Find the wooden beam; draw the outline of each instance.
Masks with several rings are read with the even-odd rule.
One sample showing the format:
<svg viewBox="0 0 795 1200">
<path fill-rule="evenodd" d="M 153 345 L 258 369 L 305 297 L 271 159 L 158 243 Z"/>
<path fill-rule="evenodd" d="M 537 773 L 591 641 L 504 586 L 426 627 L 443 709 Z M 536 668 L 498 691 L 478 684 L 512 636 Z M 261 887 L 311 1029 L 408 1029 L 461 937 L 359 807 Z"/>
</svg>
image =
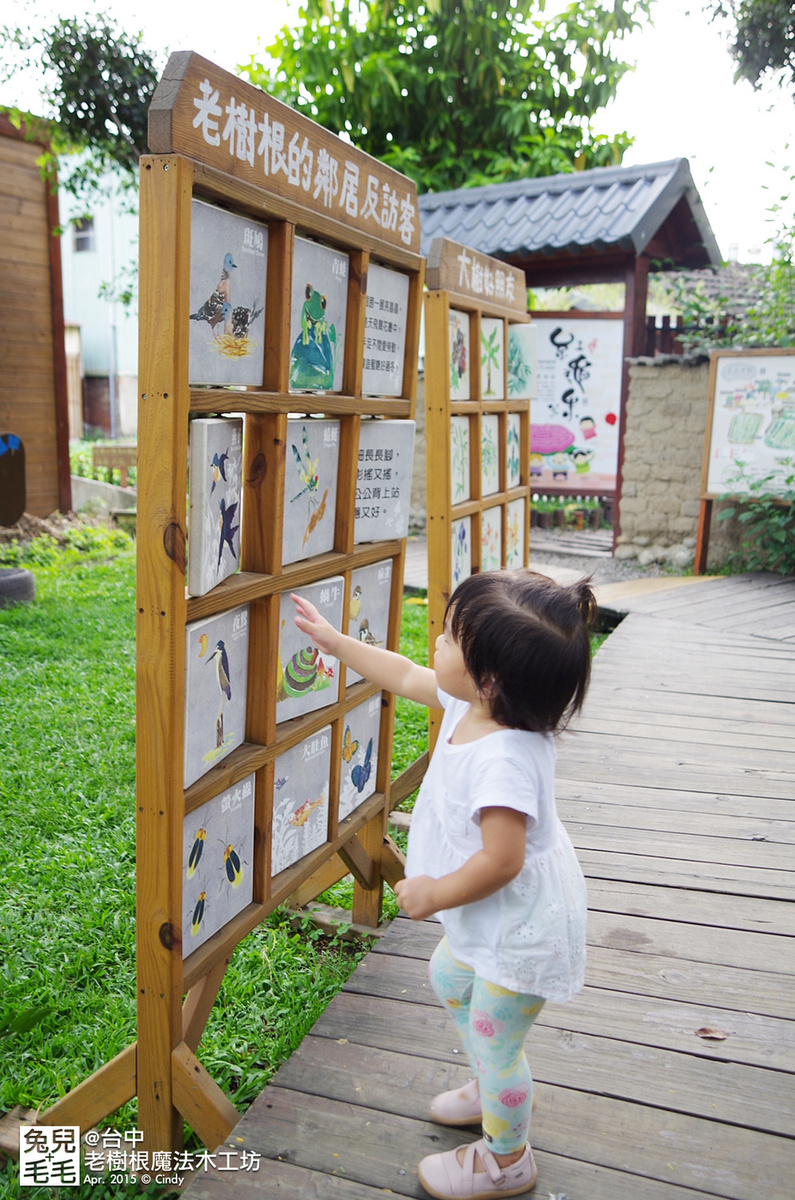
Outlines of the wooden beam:
<svg viewBox="0 0 795 1200">
<path fill-rule="evenodd" d="M 417 759 L 392 782 L 390 793 L 390 809 L 396 808 L 414 792 L 420 785 L 427 771 L 431 754 L 427 750 Z"/>
<path fill-rule="evenodd" d="M 296 889 L 285 901 L 288 907 L 301 908 L 338 882 L 350 873 L 350 868 L 336 853 Z"/>
<path fill-rule="evenodd" d="M 355 835 L 338 850 L 339 856 L 353 875 L 355 880 L 362 887 L 369 890 L 373 887 L 376 876 L 376 863 Z"/>
<path fill-rule="evenodd" d="M 215 1150 L 228 1136 L 240 1119 L 240 1114 L 207 1072 L 184 1041 L 178 1045 L 171 1054 L 173 1102 L 185 1120 L 211 1152 Z"/>
<path fill-rule="evenodd" d="M 184 1001 L 182 1013 L 182 1039 L 191 1050 L 195 1051 L 199 1043 L 222 982 L 229 963 L 229 958 L 224 958 L 214 965 L 207 974 L 190 989 Z"/>
<path fill-rule="evenodd" d="M 137 1043 L 134 1042 L 97 1071 L 39 1115 L 39 1123 L 48 1125 L 77 1124 L 83 1129 L 91 1128 L 133 1098 L 137 1089 Z"/>
<path fill-rule="evenodd" d="M 405 869 L 406 859 L 391 837 L 385 835 L 383 839 L 380 864 L 382 878 L 394 889 L 396 883 L 405 877 Z"/>
</svg>

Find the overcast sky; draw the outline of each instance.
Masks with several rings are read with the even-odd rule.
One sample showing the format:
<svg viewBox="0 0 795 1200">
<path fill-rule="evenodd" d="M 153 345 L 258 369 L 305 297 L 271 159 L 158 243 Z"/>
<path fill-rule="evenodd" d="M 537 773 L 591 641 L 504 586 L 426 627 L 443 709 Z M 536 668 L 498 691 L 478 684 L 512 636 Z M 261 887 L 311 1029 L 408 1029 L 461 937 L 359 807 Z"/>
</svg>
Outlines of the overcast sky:
<svg viewBox="0 0 795 1200">
<path fill-rule="evenodd" d="M 733 65 L 719 28 L 703 14 L 701 0 L 656 0 L 653 25 L 625 42 L 624 56 L 638 65 L 622 82 L 615 102 L 595 118 L 596 132 L 610 133 L 625 129 L 635 136 L 635 143 L 624 159 L 625 165 L 651 163 L 686 156 L 723 256 L 749 261 L 770 257 L 764 243 L 773 231 L 766 209 L 792 191 L 790 177 L 795 171 L 795 141 L 792 158 L 786 146 L 795 131 L 795 105 L 791 92 L 770 85 L 757 93 L 746 83 L 733 84 Z M 245 21 L 207 0 L 134 0 L 130 6 L 107 3 L 81 5 L 80 14 L 106 10 L 115 13 L 128 31 L 141 29 L 149 49 L 192 49 L 230 71 L 264 47 L 287 19 L 294 20 L 298 9 L 297 0 L 270 0 Z M 43 111 L 34 86 L 0 86 L 0 102 Z M 28 0 L 4 0 L 2 20 L 23 24 L 34 10 Z M 35 0 L 36 20 L 46 20 L 48 12 L 71 16 L 77 8 L 65 0 Z M 548 9 L 564 7 L 564 0 L 550 0 Z M 790 198 L 788 210 L 791 215 L 795 204 Z"/>
</svg>

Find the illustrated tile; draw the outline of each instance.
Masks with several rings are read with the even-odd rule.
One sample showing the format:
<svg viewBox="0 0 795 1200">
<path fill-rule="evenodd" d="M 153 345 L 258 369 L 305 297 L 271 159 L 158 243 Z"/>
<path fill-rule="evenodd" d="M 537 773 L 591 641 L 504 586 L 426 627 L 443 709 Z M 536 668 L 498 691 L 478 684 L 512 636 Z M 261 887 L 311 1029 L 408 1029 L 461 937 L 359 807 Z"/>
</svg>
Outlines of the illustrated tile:
<svg viewBox="0 0 795 1200">
<path fill-rule="evenodd" d="M 481 371 L 481 400 L 505 399 L 504 370 L 504 321 L 498 318 L 481 317 L 480 367 Z"/>
<path fill-rule="evenodd" d="M 249 608 L 249 604 L 185 625 L 186 676 L 185 687 L 184 783 L 186 788 L 243 743 L 245 730 L 248 660 Z"/>
<path fill-rule="evenodd" d="M 242 445 L 243 423 L 241 419 L 201 418 L 190 422 L 190 459 L 189 488 L 190 506 L 188 532 L 188 591 L 195 596 L 203 595 L 238 569 L 240 552 Z"/>
<path fill-rule="evenodd" d="M 523 566 L 523 554 L 525 519 L 525 501 L 522 497 L 508 503 L 506 507 L 506 568 L 513 569 Z"/>
<path fill-rule="evenodd" d="M 342 382 L 347 306 L 349 255 L 303 238 L 295 238 L 290 325 L 291 350 L 289 383 L 292 390 L 326 391 L 341 391 Z"/>
<path fill-rule="evenodd" d="M 283 566 L 333 549 L 339 460 L 339 421 L 314 418 L 289 419 L 287 423 L 282 557 Z"/>
<path fill-rule="evenodd" d="M 328 835 L 328 804 L 330 792 L 331 729 L 329 725 L 276 758 L 274 772 L 273 817 L 271 848 L 271 872 L 272 878 L 313 850 L 326 843 Z"/>
<path fill-rule="evenodd" d="M 349 620 L 347 632 L 352 637 L 379 646 L 386 646 L 390 607 L 393 560 L 389 559 L 371 565 L 353 570 L 351 576 L 351 595 L 349 603 Z M 362 680 L 362 676 L 348 667 L 346 673 L 346 686 Z"/>
<path fill-rule="evenodd" d="M 353 709 L 347 714 L 343 739 L 339 807 L 339 821 L 343 820 L 359 807 L 362 802 L 375 792 L 379 744 L 381 712 L 381 692 Z"/>
<path fill-rule="evenodd" d="M 508 399 L 533 399 L 537 396 L 538 376 L 538 348 L 537 327 L 534 323 L 509 324 L 508 351 Z"/>
<path fill-rule="evenodd" d="M 508 413 L 506 420 L 506 485 L 508 489 L 518 487 L 521 482 L 520 437 L 520 415 L 516 413 Z"/>
<path fill-rule="evenodd" d="M 361 421 L 359 437 L 354 532 L 354 544 L 403 538 L 407 535 L 410 503 L 415 427 L 414 421 L 373 419 Z"/>
<path fill-rule="evenodd" d="M 481 570 L 485 571 L 501 569 L 501 506 L 483 510 L 481 514 Z"/>
<path fill-rule="evenodd" d="M 472 545 L 471 518 L 467 516 L 451 522 L 451 581 L 453 589 L 472 573 Z"/>
<path fill-rule="evenodd" d="M 483 497 L 499 491 L 499 417 L 492 414 L 484 414 L 481 419 L 481 490 Z"/>
<path fill-rule="evenodd" d="M 468 314 L 451 308 L 449 312 L 449 354 L 450 376 L 450 400 L 470 400 L 470 323 Z"/>
<path fill-rule="evenodd" d="M 452 416 L 450 424 L 451 499 L 452 504 L 462 503 L 471 497 L 470 471 L 470 418 L 463 416 Z"/>
<path fill-rule="evenodd" d="M 409 280 L 407 275 L 371 262 L 368 269 L 363 363 L 362 394 L 366 396 L 400 396 L 402 392 L 408 309 Z"/>
<path fill-rule="evenodd" d="M 295 605 L 286 591 L 280 598 L 280 605 L 277 677 L 276 716 L 277 723 L 317 710 L 336 702 L 339 692 L 339 664 L 336 658 L 321 653 L 294 624 Z M 338 630 L 342 630 L 342 615 L 344 580 L 340 575 L 301 587 L 301 595 L 312 603 L 325 618 Z"/>
</svg>

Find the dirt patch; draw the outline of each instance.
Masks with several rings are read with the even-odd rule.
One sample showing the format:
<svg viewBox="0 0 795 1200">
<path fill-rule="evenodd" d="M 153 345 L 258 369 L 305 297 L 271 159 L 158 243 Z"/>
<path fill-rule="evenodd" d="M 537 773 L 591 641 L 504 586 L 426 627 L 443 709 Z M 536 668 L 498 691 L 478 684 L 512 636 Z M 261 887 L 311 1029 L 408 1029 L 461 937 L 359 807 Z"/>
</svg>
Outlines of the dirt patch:
<svg viewBox="0 0 795 1200">
<path fill-rule="evenodd" d="M 66 531 L 92 525 L 97 527 L 106 526 L 109 522 L 73 513 L 62 513 L 57 511 L 44 518 L 25 513 L 14 526 L 0 526 L 0 544 L 7 544 L 16 539 L 20 543 L 27 543 L 39 536 L 46 534 L 56 539 L 60 545 L 64 545 Z"/>
</svg>

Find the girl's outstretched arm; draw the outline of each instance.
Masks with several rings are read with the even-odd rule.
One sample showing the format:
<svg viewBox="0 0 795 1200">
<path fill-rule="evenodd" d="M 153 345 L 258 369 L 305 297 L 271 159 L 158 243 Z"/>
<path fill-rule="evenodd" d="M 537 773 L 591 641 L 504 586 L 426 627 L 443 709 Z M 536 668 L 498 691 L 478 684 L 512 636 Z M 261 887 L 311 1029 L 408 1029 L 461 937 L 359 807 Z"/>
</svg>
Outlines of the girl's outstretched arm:
<svg viewBox="0 0 795 1200">
<path fill-rule="evenodd" d="M 436 675 L 432 669 L 419 666 L 404 656 L 357 640 L 335 629 L 310 602 L 296 594 L 290 594 L 296 608 L 295 623 L 322 652 L 338 658 L 348 666 L 385 690 L 430 707 L 438 707 Z"/>
</svg>

